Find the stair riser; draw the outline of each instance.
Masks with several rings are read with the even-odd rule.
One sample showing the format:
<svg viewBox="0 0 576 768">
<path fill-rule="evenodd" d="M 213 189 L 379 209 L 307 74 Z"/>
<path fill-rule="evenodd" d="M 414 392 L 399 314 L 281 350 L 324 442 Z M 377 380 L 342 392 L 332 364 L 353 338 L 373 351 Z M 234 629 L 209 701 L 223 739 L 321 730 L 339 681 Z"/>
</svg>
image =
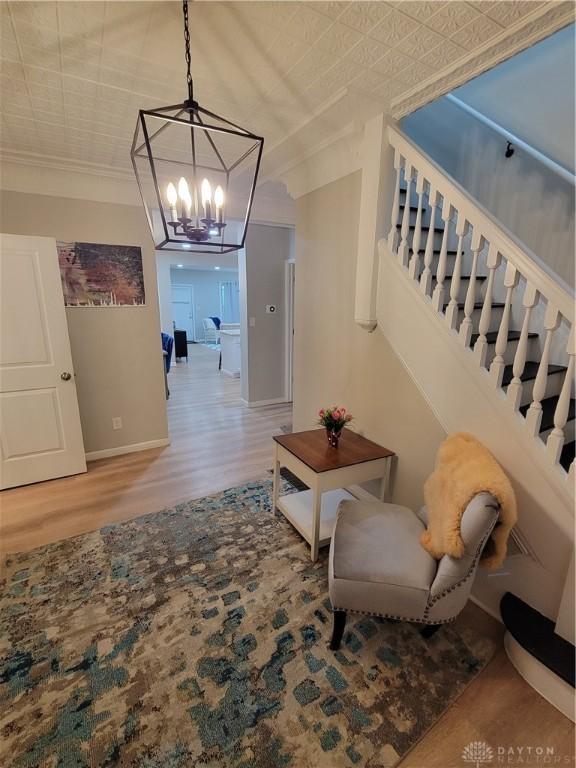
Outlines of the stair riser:
<svg viewBox="0 0 576 768">
<path fill-rule="evenodd" d="M 556 373 L 548 376 L 546 391 L 546 397 L 548 397 L 560 394 L 560 393 L 564 379 L 564 373 Z M 532 396 L 535 380 L 532 380 L 523 382 L 522 395 L 520 402 L 520 406 L 532 403 Z"/>
<path fill-rule="evenodd" d="M 421 232 L 420 249 L 420 253 L 422 260 L 424 255 L 424 251 L 426 247 L 429 231 L 425 230 Z M 434 246 L 433 250 L 440 250 L 442 244 L 443 234 L 440 230 L 439 231 L 434 232 Z M 456 250 L 457 243 L 456 240 L 449 237 L 448 248 L 450 250 Z M 411 229 L 408 234 L 408 242 L 410 247 L 412 247 L 415 231 Z M 401 237 L 401 233 L 399 228 L 398 233 L 398 240 L 400 243 Z M 426 226 L 423 222 L 422 226 Z"/>
<path fill-rule="evenodd" d="M 518 347 L 519 340 L 508 340 L 507 347 L 504 356 L 504 360 L 505 364 L 512 364 Z M 528 344 L 528 348 L 527 359 L 537 359 L 538 351 L 538 339 L 529 339 Z M 489 368 L 491 363 L 495 356 L 495 344 L 489 344 L 487 350 L 487 354 L 486 358 L 487 362 L 486 367 Z"/>
<path fill-rule="evenodd" d="M 576 437 L 576 420 L 570 420 L 566 425 L 564 429 L 565 439 L 565 443 L 573 441 Z M 553 427 L 548 430 L 544 431 L 540 433 L 540 438 L 545 442 L 552 431 Z"/>
<path fill-rule="evenodd" d="M 491 322 L 488 331 L 497 331 L 500 325 L 503 309 L 503 307 L 493 307 L 491 315 Z M 471 317 L 472 321 L 472 333 L 478 333 L 479 324 L 481 313 L 481 308 L 473 310 Z M 458 324 L 457 329 L 465 318 L 464 310 L 459 310 L 458 317 Z M 447 306 L 443 309 L 446 313 Z"/>
<path fill-rule="evenodd" d="M 461 280 L 459 291 L 458 301 L 464 301 L 466 297 L 470 281 L 468 280 Z M 476 285 L 476 301 L 483 301 L 485 281 L 479 281 Z M 446 277 L 443 284 L 444 292 L 444 297 L 449 297 L 451 289 L 451 277 Z M 437 283 L 437 282 L 434 274 L 433 285 L 434 289 Z"/>
</svg>

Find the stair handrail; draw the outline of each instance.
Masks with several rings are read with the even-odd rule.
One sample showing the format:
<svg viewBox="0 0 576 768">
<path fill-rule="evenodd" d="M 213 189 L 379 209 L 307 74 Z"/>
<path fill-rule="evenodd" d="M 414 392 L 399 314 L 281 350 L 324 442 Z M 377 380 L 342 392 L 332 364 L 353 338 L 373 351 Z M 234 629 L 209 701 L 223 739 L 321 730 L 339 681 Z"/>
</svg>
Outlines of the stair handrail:
<svg viewBox="0 0 576 768">
<path fill-rule="evenodd" d="M 547 299 L 551 301 L 568 321 L 573 325 L 575 291 L 533 252 L 523 244 L 453 178 L 433 160 L 425 154 L 397 127 L 388 126 L 390 144 L 409 163 L 424 175 L 434 189 L 458 211 L 510 263 Z"/>
</svg>

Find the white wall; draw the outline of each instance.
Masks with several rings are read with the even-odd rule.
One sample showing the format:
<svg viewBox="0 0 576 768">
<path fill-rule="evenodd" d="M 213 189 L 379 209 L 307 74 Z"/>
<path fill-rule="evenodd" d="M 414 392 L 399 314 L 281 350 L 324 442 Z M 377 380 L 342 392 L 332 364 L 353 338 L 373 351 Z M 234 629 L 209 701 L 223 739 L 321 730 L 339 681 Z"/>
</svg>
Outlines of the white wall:
<svg viewBox="0 0 576 768">
<path fill-rule="evenodd" d="M 251 224 L 248 229 L 245 251 L 239 252 L 239 265 L 242 359 L 241 395 L 248 404 L 260 404 L 272 401 L 282 401 L 285 397 L 285 315 L 284 296 L 285 262 L 292 257 L 293 249 L 293 229 L 285 227 L 267 226 Z M 266 305 L 275 305 L 276 311 L 273 315 L 266 312 Z"/>
<path fill-rule="evenodd" d="M 506 140 L 498 133 L 449 100 L 443 98 L 402 120 L 402 128 L 415 143 L 457 181 L 548 267 L 570 285 L 574 284 L 574 187 L 530 155 L 518 149 L 511 158 L 505 159 Z"/>
<path fill-rule="evenodd" d="M 564 167 L 574 172 L 575 166 L 575 26 L 572 24 L 528 49 L 511 58 L 454 91 L 454 95 L 516 135 Z"/>
<path fill-rule="evenodd" d="M 88 453 L 153 441 L 164 440 L 168 438 L 154 253 L 145 216 L 142 207 L 3 191 L 0 197 L 0 231 L 17 234 L 48 236 L 61 240 L 116 244 L 136 245 L 142 248 L 146 303 L 144 307 L 88 308 L 72 307 L 66 308 L 85 448 Z M 112 430 L 112 417 L 122 416 L 123 429 Z"/>
<path fill-rule="evenodd" d="M 234 270 L 195 269 L 176 268 L 172 267 L 170 271 L 171 283 L 175 285 L 192 285 L 194 289 L 195 331 L 195 340 L 200 341 L 204 338 L 202 320 L 207 317 L 220 316 L 220 283 L 224 281 L 238 281 L 238 271 Z"/>
</svg>

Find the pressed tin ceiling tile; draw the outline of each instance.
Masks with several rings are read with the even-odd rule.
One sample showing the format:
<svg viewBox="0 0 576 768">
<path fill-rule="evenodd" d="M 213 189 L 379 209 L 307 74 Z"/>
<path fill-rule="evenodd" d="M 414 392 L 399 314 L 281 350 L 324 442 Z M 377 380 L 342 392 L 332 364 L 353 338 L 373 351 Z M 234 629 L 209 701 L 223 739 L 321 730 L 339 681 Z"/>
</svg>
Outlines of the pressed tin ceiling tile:
<svg viewBox="0 0 576 768">
<path fill-rule="evenodd" d="M 416 20 L 396 10 L 394 10 L 384 18 L 375 28 L 371 30 L 371 36 L 390 46 L 396 45 L 410 34 L 418 28 L 419 24 Z"/>
<path fill-rule="evenodd" d="M 474 20 L 457 32 L 454 36 L 454 41 L 465 48 L 469 48 L 483 43 L 498 34 L 502 31 L 502 27 L 487 17 L 483 16 Z"/>
<path fill-rule="evenodd" d="M 362 40 L 362 34 L 353 28 L 336 20 L 328 29 L 318 42 L 319 47 L 329 50 L 338 58 L 343 55 L 351 48 Z"/>
<path fill-rule="evenodd" d="M 459 2 L 457 3 L 448 3 L 441 9 L 426 21 L 426 25 L 448 38 L 474 19 L 478 18 L 482 14 L 467 3 Z"/>
<path fill-rule="evenodd" d="M 365 34 L 369 34 L 370 30 L 391 12 L 392 8 L 386 2 L 364 2 L 361 1 L 350 4 L 338 19 L 340 21 Z"/>
<path fill-rule="evenodd" d="M 369 67 L 390 51 L 389 47 L 380 42 L 368 37 L 366 37 L 349 50 L 346 56 L 358 64 Z"/>
</svg>

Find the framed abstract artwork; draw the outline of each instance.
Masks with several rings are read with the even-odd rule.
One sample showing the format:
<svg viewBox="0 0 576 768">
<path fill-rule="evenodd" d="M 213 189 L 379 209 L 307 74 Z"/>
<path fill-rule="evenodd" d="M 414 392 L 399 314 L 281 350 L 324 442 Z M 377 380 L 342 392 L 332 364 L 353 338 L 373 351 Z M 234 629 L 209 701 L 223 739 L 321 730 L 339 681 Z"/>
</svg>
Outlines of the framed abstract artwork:
<svg viewBox="0 0 576 768">
<path fill-rule="evenodd" d="M 58 241 L 57 246 L 65 304 L 66 306 L 87 307 L 140 306 L 145 305 L 145 294 L 141 248 L 136 246 L 96 244 L 81 242 L 68 242 Z"/>
</svg>

